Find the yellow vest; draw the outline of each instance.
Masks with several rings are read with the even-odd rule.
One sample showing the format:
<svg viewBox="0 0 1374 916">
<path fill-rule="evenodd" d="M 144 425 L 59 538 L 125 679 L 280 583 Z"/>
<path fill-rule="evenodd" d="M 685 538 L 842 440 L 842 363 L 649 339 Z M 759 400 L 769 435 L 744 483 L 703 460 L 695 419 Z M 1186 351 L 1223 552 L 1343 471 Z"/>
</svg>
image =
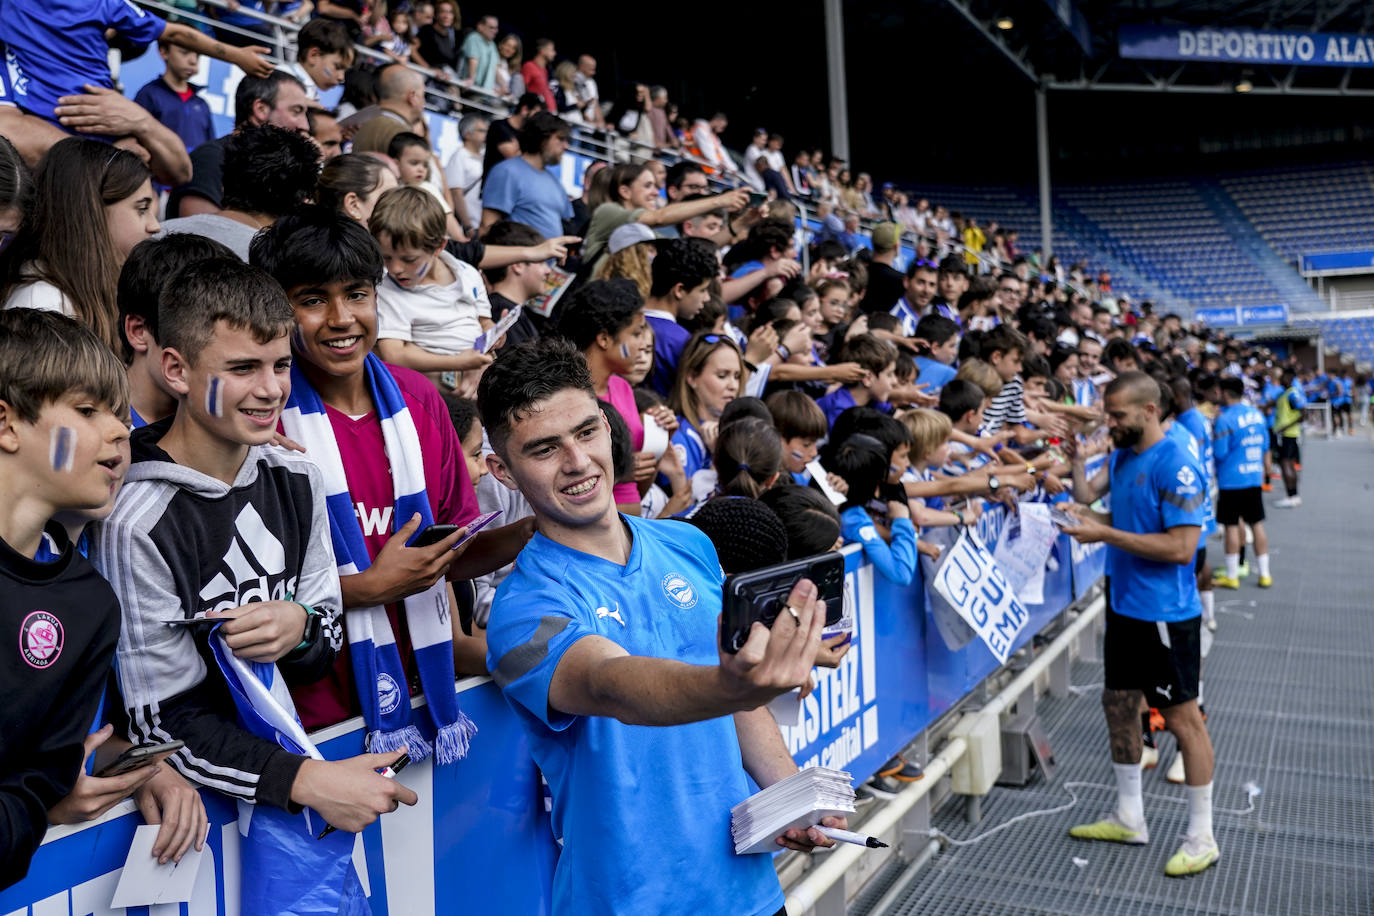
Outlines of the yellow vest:
<svg viewBox="0 0 1374 916">
<path fill-rule="evenodd" d="M 1289 395 L 1294 389 L 1290 387 L 1284 391 L 1277 400 L 1275 408 L 1275 430 L 1278 435 L 1289 438 L 1299 438 L 1301 422 L 1301 411 L 1292 407 Z"/>
</svg>

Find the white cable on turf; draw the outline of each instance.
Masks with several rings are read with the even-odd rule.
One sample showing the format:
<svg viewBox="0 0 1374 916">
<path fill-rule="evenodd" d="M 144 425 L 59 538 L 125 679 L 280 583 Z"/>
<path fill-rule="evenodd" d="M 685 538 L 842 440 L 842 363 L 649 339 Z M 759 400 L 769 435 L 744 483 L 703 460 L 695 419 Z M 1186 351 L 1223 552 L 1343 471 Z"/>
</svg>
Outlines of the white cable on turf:
<svg viewBox="0 0 1374 916">
<path fill-rule="evenodd" d="M 1063 787 L 1072 798 L 1069 802 L 1052 808 L 1026 812 L 971 838 L 960 840 L 952 837 L 937 828 L 931 828 L 926 831 L 927 835 L 949 845 L 957 847 L 974 845 L 1016 824 L 1030 819 L 1064 812 L 1074 808 L 1080 799 L 1074 789 L 1096 789 L 1115 792 L 1117 787 L 1078 781 L 1064 783 Z M 1254 782 L 1248 782 L 1241 789 L 1246 792 L 1249 802 L 1246 809 L 1214 808 L 1214 813 L 1235 816 L 1245 816 L 1257 810 L 1253 799 L 1262 792 Z M 1187 805 L 1188 799 L 1146 793 L 1145 798 Z"/>
</svg>

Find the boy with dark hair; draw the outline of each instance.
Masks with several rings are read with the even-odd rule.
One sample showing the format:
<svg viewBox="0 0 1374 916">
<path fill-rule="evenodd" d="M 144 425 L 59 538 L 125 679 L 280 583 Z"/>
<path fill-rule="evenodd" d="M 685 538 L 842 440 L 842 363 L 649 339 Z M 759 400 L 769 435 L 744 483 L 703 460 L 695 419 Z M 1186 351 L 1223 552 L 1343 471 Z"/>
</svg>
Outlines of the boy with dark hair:
<svg viewBox="0 0 1374 916">
<path fill-rule="evenodd" d="M 445 251 L 445 216 L 439 203 L 428 192 L 411 186 L 390 190 L 380 198 L 369 221 L 369 228 L 379 244 L 387 275 L 377 288 L 378 354 L 388 362 L 430 374 L 449 388 L 458 387 L 457 373 L 484 368 L 492 358 L 474 349 L 476 338 L 492 326 L 490 303 L 479 270 Z"/>
<path fill-rule="evenodd" d="M 130 413 L 131 425 L 136 429 L 171 415 L 176 409 L 175 393 L 167 385 L 162 373 L 162 348 L 158 342 L 159 334 L 157 309 L 160 292 L 167 279 L 187 264 L 211 258 L 233 258 L 234 254 L 225 245 L 206 237 L 189 233 L 177 233 L 144 240 L 134 247 L 121 269 L 117 291 L 117 303 L 131 396 Z"/>
<path fill-rule="evenodd" d="M 1023 356 L 1029 352 L 1030 345 L 1026 338 L 1008 324 L 1003 323 L 987 333 L 982 342 L 982 357 L 1001 377 L 1003 384 L 999 393 L 991 399 L 984 409 L 984 433 L 994 434 L 1005 428 L 1014 431 L 1016 441 L 1023 443 L 1033 442 L 1043 435 L 1042 429 L 1029 424 L 1038 421 L 1038 426 L 1054 433 L 1067 432 L 1067 425 L 1061 420 L 1027 412 L 1024 401 L 1024 386 L 1021 376 Z"/>
<path fill-rule="evenodd" d="M 139 431 L 127 483 L 111 515 L 96 531 L 92 558 L 120 595 L 126 623 L 117 662 L 132 741 L 183 739 L 171 762 L 190 780 L 242 800 L 294 812 L 307 805 L 340 829 L 357 832 L 398 801 L 414 803 L 415 795 L 370 771 L 392 760 L 378 753 L 331 763 L 291 751 L 234 722 L 230 671 L 245 661 L 277 666 L 265 681 L 286 715 L 295 715 L 277 672 L 290 684 L 316 680 L 330 668 L 340 645 L 340 593 L 327 527 L 322 475 L 312 460 L 269 447 L 289 386 L 291 312 L 278 287 L 264 273 L 235 260 L 216 258 L 189 264 L 170 279 L 158 301 L 163 373 L 177 397 L 177 413 Z M 199 618 L 221 621 L 214 634 L 170 623 Z M 206 660 L 213 658 L 227 678 L 210 676 Z"/>
<path fill-rule="evenodd" d="M 718 275 L 719 265 L 711 245 L 698 240 L 675 239 L 660 242 L 651 266 L 652 278 L 650 293 L 644 303 L 644 313 L 654 337 L 654 362 L 648 382 L 651 388 L 666 398 L 673 391 L 676 380 L 678 362 L 691 333 L 678 322 L 694 319 L 709 298 L 711 282 Z"/>
<path fill-rule="evenodd" d="M 159 38 L 158 51 L 166 66 L 165 72 L 142 87 L 133 99 L 180 138 L 188 152 L 204 142 L 214 139 L 215 135 L 208 102 L 199 94 L 202 88 L 191 83 L 199 68 L 199 52 Z"/>
<path fill-rule="evenodd" d="M 482 377 L 477 401 L 494 453 L 487 458 L 491 473 L 505 486 L 527 496 L 539 529 L 498 591 L 488 625 L 489 667 L 531 741 L 531 753 L 553 790 L 552 817 L 555 835 L 568 838 L 554 873 L 554 894 L 593 912 L 654 912 L 671 899 L 676 910 L 766 915 L 781 908 L 784 899 L 768 856 L 734 856 L 727 841 L 730 807 L 750 795 L 746 773 L 765 788 L 797 770 L 764 703 L 806 679 L 819 647 L 824 608 L 809 580 L 797 584 L 772 629 L 757 625 L 738 654 L 718 651 L 717 620 L 722 603 L 720 563 L 707 535 L 689 525 L 662 525 L 615 513 L 612 492 L 614 476 L 609 427 L 599 406 L 585 361 L 567 340 L 549 339 L 506 349 Z M 662 858 L 638 855 L 639 839 L 660 820 L 661 810 L 693 811 L 676 829 L 678 854 Z M 799 851 L 832 843 L 817 829 L 787 831 L 776 843 Z"/>
<path fill-rule="evenodd" d="M 282 286 L 295 312 L 290 400 L 281 420 L 285 434 L 303 445 L 323 470 L 344 610 L 347 642 L 324 681 L 295 687 L 293 696 L 306 728 L 323 727 L 362 714 L 374 748 L 391 750 L 408 743 L 412 757 L 427 756 L 432 735 L 441 765 L 463 756 L 473 725 L 460 711 L 452 687 L 455 672 L 484 673 L 482 640 L 456 637 L 450 624 L 452 601 L 446 579 L 469 579 L 508 564 L 531 533 L 528 522 L 482 531 L 456 551 L 462 528 L 428 546 L 407 546 L 423 525 L 467 523 L 477 515 L 476 497 L 462 455 L 462 447 L 437 390 L 419 372 L 387 364 L 372 353 L 377 331 L 376 287 L 383 275 L 382 254 L 365 228 L 347 216 L 314 205 L 278 222 L 255 239 L 251 258 Z M 428 704 L 414 714 L 404 697 L 423 688 Z"/>
<path fill-rule="evenodd" d="M 119 361 L 84 324 L 52 312 L 15 309 L 0 311 L 0 504 L 7 508 L 0 522 L 0 635 L 19 657 L 0 668 L 0 687 L 5 698 L 0 719 L 0 889 L 21 880 L 46 831 L 49 810 L 73 790 L 83 763 L 83 746 L 106 682 L 119 633 L 119 606 L 109 586 L 72 546 L 62 525 L 48 522 L 58 511 L 98 509 L 108 501 L 126 462 L 128 383 Z M 45 564 L 33 561 L 46 534 L 58 548 L 57 560 Z M 154 774 L 150 773 L 126 786 L 130 791 Z"/>
<path fill-rule="evenodd" d="M 288 66 L 289 70 L 300 79 L 311 102 L 318 105 L 320 92 L 332 89 L 342 84 L 345 73 L 353 58 L 353 46 L 347 30 L 340 22 L 324 18 L 316 18 L 306 23 L 298 32 L 295 63 Z"/>
<path fill-rule="evenodd" d="M 247 259 L 249 245 L 255 233 L 281 216 L 292 211 L 314 195 L 319 172 L 320 150 L 311 139 L 298 132 L 270 125 L 240 128 L 222 141 L 224 153 L 221 210 L 216 213 L 200 213 L 163 222 L 161 234 L 194 233 L 226 244 L 242 261 Z"/>
<path fill-rule="evenodd" d="M 849 407 L 871 405 L 884 412 L 892 411 L 887 399 L 896 385 L 895 367 L 896 361 L 896 348 L 870 334 L 858 334 L 844 341 L 837 356 L 838 361 L 857 363 L 866 373 L 858 383 L 842 385 L 817 402 L 830 424 Z"/>
<path fill-rule="evenodd" d="M 925 316 L 916 324 L 913 336 L 918 339 L 917 348 L 924 351 L 917 355 L 915 361 L 918 373 L 916 380 L 916 385 L 931 393 L 937 393 L 955 377 L 956 371 L 952 366 L 957 357 L 960 341 L 959 327 L 957 323 L 940 315 L 931 314 Z"/>
<path fill-rule="evenodd" d="M 488 268 L 482 271 L 487 283 L 491 318 L 498 322 L 512 309 L 528 302 L 545 291 L 550 271 L 548 264 L 542 260 L 520 261 L 500 267 Z M 533 247 L 543 244 L 547 239 L 531 227 L 514 221 L 503 220 L 495 223 L 487 230 L 484 240 L 488 246 Z M 519 319 L 506 331 L 506 346 L 537 338 L 543 326 L 542 317 L 527 309 L 522 309 Z"/>
<path fill-rule="evenodd" d="M 782 443 L 784 465 L 796 483 L 806 487 L 812 478 L 805 466 L 818 456 L 817 443 L 826 437 L 828 425 L 825 415 L 813 399 L 799 390 L 783 390 L 771 394 L 765 402 Z"/>
<path fill-rule="evenodd" d="M 891 471 L 891 450 L 878 439 L 865 433 L 854 433 L 829 452 L 832 471 L 847 483 L 846 501 L 839 509 L 844 542 L 860 544 L 867 559 L 888 579 L 899 585 L 909 584 L 915 573 L 917 561 L 917 537 L 906 500 L 886 500 L 891 543 L 884 539 L 875 526 L 868 510 L 869 503 L 878 498 L 879 490 Z"/>
</svg>

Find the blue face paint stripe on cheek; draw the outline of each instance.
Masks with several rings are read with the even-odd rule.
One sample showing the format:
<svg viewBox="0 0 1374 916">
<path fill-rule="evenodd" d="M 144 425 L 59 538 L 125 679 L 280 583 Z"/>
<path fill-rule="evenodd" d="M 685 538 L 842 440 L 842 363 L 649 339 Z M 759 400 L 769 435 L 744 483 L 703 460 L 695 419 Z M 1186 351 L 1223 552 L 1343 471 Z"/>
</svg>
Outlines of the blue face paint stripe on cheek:
<svg viewBox="0 0 1374 916">
<path fill-rule="evenodd" d="M 630 350 L 627 344 L 622 343 L 620 346 L 620 353 L 623 358 L 630 358 Z"/>
<path fill-rule="evenodd" d="M 415 280 L 423 279 L 430 267 L 431 262 L 426 262 L 418 267 L 415 276 Z"/>
<path fill-rule="evenodd" d="M 223 417 L 222 392 L 222 383 L 220 379 L 212 376 L 209 380 L 206 391 L 206 410 L 209 415 L 218 418 Z"/>
<path fill-rule="evenodd" d="M 77 435 L 74 429 L 66 427 L 57 427 L 52 430 L 50 438 L 50 462 L 54 471 L 63 472 L 71 472 L 73 468 L 77 439 Z"/>
</svg>

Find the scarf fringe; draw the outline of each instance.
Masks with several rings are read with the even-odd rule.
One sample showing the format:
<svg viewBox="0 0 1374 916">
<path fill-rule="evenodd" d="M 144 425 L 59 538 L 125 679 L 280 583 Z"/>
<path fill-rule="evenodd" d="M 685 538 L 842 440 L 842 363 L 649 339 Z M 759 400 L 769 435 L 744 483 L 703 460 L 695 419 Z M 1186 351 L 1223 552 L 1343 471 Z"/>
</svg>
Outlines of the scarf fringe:
<svg viewBox="0 0 1374 916">
<path fill-rule="evenodd" d="M 433 752 L 434 748 L 423 736 L 419 729 L 413 724 L 399 729 L 388 731 L 376 730 L 369 733 L 367 741 L 368 750 L 372 753 L 388 753 L 406 747 L 408 754 L 413 761 L 417 762 L 426 758 Z"/>
<path fill-rule="evenodd" d="M 441 765 L 449 764 L 465 758 L 468 753 L 471 739 L 477 732 L 477 726 L 467 715 L 460 710 L 456 722 L 439 728 L 434 744 L 436 762 Z"/>
</svg>

